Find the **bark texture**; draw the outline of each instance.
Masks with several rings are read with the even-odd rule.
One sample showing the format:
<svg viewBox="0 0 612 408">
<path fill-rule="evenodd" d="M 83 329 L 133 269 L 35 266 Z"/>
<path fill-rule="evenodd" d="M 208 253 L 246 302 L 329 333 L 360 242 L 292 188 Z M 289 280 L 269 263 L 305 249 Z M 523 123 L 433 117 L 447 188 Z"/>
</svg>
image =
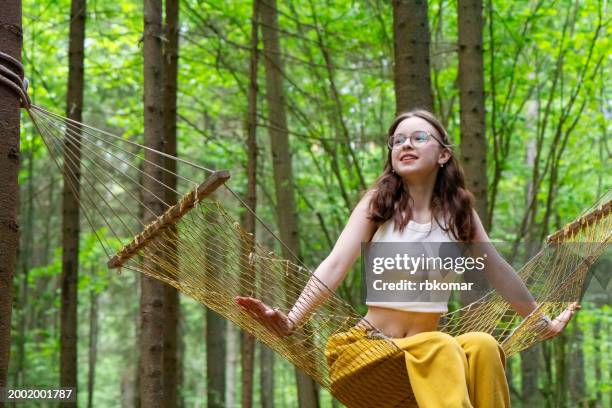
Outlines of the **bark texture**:
<svg viewBox="0 0 612 408">
<path fill-rule="evenodd" d="M 251 35 L 251 50 L 249 70 L 248 108 L 245 126 L 247 137 L 247 193 L 245 199 L 246 204 L 255 212 L 257 207 L 256 185 L 257 163 L 257 105 L 258 83 L 257 79 L 259 28 L 259 0 L 253 0 Z M 251 408 L 253 404 L 253 386 L 255 339 L 245 331 L 240 331 L 241 335 L 242 403 L 242 408 Z M 254 251 L 255 229 L 255 215 L 249 211 L 244 211 L 244 224 L 246 231 L 250 234 L 244 247 L 241 252 L 243 260 L 241 264 L 246 265 L 242 272 L 241 281 L 245 285 L 240 289 L 243 294 L 253 293 L 255 286 L 255 269 L 248 260 L 249 254 Z"/>
<path fill-rule="evenodd" d="M 163 102 L 164 152 L 173 156 L 177 156 L 177 90 L 178 68 L 178 52 L 179 42 L 178 38 L 179 8 L 178 0 L 165 0 L 165 36 L 167 40 L 164 44 L 164 71 Z M 174 408 L 180 405 L 178 392 L 180 364 L 180 357 L 178 345 L 179 337 L 180 304 L 178 291 L 172 286 L 164 285 L 164 341 L 163 364 L 164 408 Z M 166 187 L 165 201 L 170 205 L 174 205 L 177 201 L 177 196 L 175 192 L 177 184 L 176 170 L 176 160 L 165 158 L 165 168 L 170 171 L 164 173 L 164 183 Z M 168 257 L 167 262 L 178 264 L 176 257 Z M 166 244 L 172 248 L 176 248 L 176 242 L 170 241 Z M 176 232 L 176 225 L 172 229 Z"/>
<path fill-rule="evenodd" d="M 163 407 L 163 357 L 164 311 L 163 307 L 164 293 L 164 284 L 147 276 L 143 275 L 141 281 L 141 295 L 140 308 L 141 322 L 140 345 L 141 350 L 140 375 L 140 405 L 149 408 Z M 162 74 L 163 70 L 162 47 L 162 0 L 145 0 L 144 6 L 144 144 L 158 151 L 163 151 L 163 125 Z M 163 180 L 163 173 L 160 168 L 165 163 L 161 156 L 146 150 L 145 155 L 146 160 L 143 164 L 143 171 L 153 177 L 143 177 L 143 202 L 148 210 L 143 210 L 143 221 L 145 226 L 162 213 L 163 205 L 155 196 L 163 197 L 165 193 L 164 188 L 155 180 Z M 151 258 L 144 257 L 144 268 L 159 268 L 158 264 Z"/>
<path fill-rule="evenodd" d="M 476 209 L 487 231 L 489 227 L 487 192 L 487 173 L 484 94 L 483 42 L 482 37 L 483 24 L 482 11 L 482 0 L 458 0 L 459 54 L 459 74 L 458 72 L 460 103 L 461 154 L 462 164 L 465 171 L 467 188 L 474 194 L 476 201 Z"/>
<path fill-rule="evenodd" d="M 294 182 L 289 144 L 286 109 L 286 100 L 283 85 L 283 66 L 278 35 L 277 10 L 275 0 L 270 0 L 261 3 L 261 16 L 264 47 L 266 80 L 266 93 L 268 109 L 269 126 L 268 130 L 270 137 L 276 198 L 278 223 L 281 239 L 288 247 L 290 251 L 283 247 L 282 257 L 298 262 L 299 252 L 299 241 L 297 215 L 297 209 L 294 196 Z M 300 408 L 318 407 L 318 394 L 314 381 L 304 373 L 296 368 L 296 375 L 299 404 Z M 286 299 L 280 299 L 281 302 L 288 303 Z"/>
<path fill-rule="evenodd" d="M 79 207 L 80 184 L 81 132 L 80 125 L 76 125 L 64 140 L 63 189 L 62 214 L 62 265 L 61 288 L 60 331 L 60 386 L 77 388 L 77 324 L 78 288 L 80 218 Z M 86 15 L 86 0 L 72 0 L 70 18 L 69 45 L 69 65 L 66 116 L 78 123 L 82 123 L 83 96 L 84 92 L 84 50 Z M 66 403 L 61 406 L 72 406 L 74 403 Z"/>
<path fill-rule="evenodd" d="M 431 89 L 430 68 L 430 39 L 428 17 L 428 2 L 424 0 L 393 0 L 394 62 L 394 80 L 396 99 L 396 114 L 415 108 L 425 109 L 431 111 L 433 107 L 433 98 Z"/>
<path fill-rule="evenodd" d="M 11 320 L 12 308 L 12 282 L 15 271 L 17 250 L 19 243 L 19 225 L 17 219 L 18 199 L 19 195 L 18 180 L 19 157 L 20 107 L 19 98 L 5 87 L 0 85 L 0 178 L 3 182 L 0 191 L 0 387 L 6 386 L 10 351 Z M 2 10 L 0 14 L 0 50 L 21 61 L 22 34 L 21 21 L 21 0 L 9 0 L 3 3 Z M 4 407 L 4 403 L 0 402 L 0 407 Z"/>
</svg>

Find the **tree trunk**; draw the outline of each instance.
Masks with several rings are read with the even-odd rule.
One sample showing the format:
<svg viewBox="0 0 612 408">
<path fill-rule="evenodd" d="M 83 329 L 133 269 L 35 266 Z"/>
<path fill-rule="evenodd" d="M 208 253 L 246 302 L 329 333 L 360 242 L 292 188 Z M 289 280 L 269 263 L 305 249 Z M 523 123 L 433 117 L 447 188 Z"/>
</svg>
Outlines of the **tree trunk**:
<svg viewBox="0 0 612 408">
<path fill-rule="evenodd" d="M 593 324 L 594 353 L 594 362 L 595 366 L 594 368 L 595 384 L 601 384 L 603 380 L 602 361 L 604 357 L 604 343 L 602 335 L 602 318 L 596 318 Z M 602 406 L 603 401 L 603 397 L 601 389 L 597 388 L 596 393 L 596 400 L 597 406 Z"/>
<path fill-rule="evenodd" d="M 89 359 L 88 363 L 89 367 L 88 378 L 88 393 L 87 408 L 93 408 L 94 395 L 95 373 L 97 354 L 98 321 L 98 296 L 93 289 L 90 293 L 90 319 L 89 342 Z"/>
<path fill-rule="evenodd" d="M 26 333 L 29 327 L 28 323 L 32 309 L 29 305 L 29 274 L 30 268 L 35 265 L 32 261 L 34 244 L 34 186 L 34 161 L 35 155 L 34 148 L 35 144 L 31 138 L 28 149 L 27 189 L 27 200 L 25 212 L 25 227 L 23 233 L 22 248 L 20 248 L 18 257 L 21 263 L 22 276 L 21 281 L 20 295 L 16 303 L 16 311 L 15 315 L 18 319 L 18 329 L 17 338 L 19 339 L 17 349 L 17 362 L 13 377 L 14 377 L 13 386 L 19 387 L 26 383 L 24 376 L 26 371 L 25 362 L 25 353 Z"/>
<path fill-rule="evenodd" d="M 208 408 L 224 408 L 226 405 L 225 401 L 226 357 L 226 320 L 212 309 L 206 308 L 206 326 L 205 330 L 206 346 L 206 366 L 207 404 Z M 223 269 L 223 253 L 218 251 L 211 247 L 206 247 L 205 252 L 205 270 L 208 276 L 207 282 L 212 282 L 221 277 L 215 275 L 220 273 Z M 207 211 L 205 215 L 205 221 L 208 225 L 212 225 L 218 222 L 217 218 L 218 214 L 213 211 Z M 214 285 L 211 284 L 210 290 L 214 292 Z"/>
<path fill-rule="evenodd" d="M 476 201 L 476 209 L 483 223 L 484 229 L 489 230 L 489 223 L 487 199 L 487 173 L 485 124 L 484 89 L 484 78 L 482 38 L 483 23 L 482 12 L 482 0 L 459 0 L 458 5 L 458 36 L 459 66 L 458 77 L 459 81 L 461 142 L 460 144 L 462 165 L 465 170 L 466 184 L 469 190 L 474 194 Z"/>
<path fill-rule="evenodd" d="M 226 390 L 225 395 L 226 407 L 234 407 L 238 405 L 236 399 L 237 370 L 238 358 L 239 360 L 238 351 L 238 328 L 232 324 L 228 324 L 226 332 L 227 334 L 227 342 L 226 347 L 227 351 L 226 356 Z"/>
<path fill-rule="evenodd" d="M 207 309 L 206 340 L 207 366 L 207 394 L 208 408 L 225 408 L 225 388 L 226 362 L 226 320 L 220 315 L 211 309 Z"/>
<path fill-rule="evenodd" d="M 173 408 L 179 406 L 178 395 L 178 382 L 179 378 L 177 374 L 179 370 L 179 355 L 177 345 L 179 333 L 180 305 L 178 291 L 173 287 L 168 285 L 164 285 L 164 335 L 163 367 L 164 403 L 164 407 Z"/>
<path fill-rule="evenodd" d="M 164 408 L 174 408 L 179 406 L 178 394 L 179 378 L 177 375 L 180 363 L 177 345 L 179 333 L 180 307 L 179 295 L 177 290 L 173 287 L 168 285 L 164 285 L 164 331 L 163 336 L 164 340 L 163 363 L 163 368 L 164 404 Z"/>
<path fill-rule="evenodd" d="M 586 397 L 585 372 L 583 346 L 583 333 L 578 322 L 580 315 L 578 314 L 571 320 L 572 332 L 570 339 L 569 349 L 569 358 L 571 362 L 568 367 L 567 373 L 565 377 L 566 381 L 566 389 L 569 389 L 570 395 L 570 406 L 579 406 Z"/>
<path fill-rule="evenodd" d="M 0 191 L 0 387 L 7 386 L 7 379 L 10 348 L 12 301 L 12 282 L 15 271 L 17 250 L 19 243 L 19 227 L 17 219 L 19 190 L 18 185 L 20 121 L 20 103 L 16 95 L 5 86 L 0 86 L 0 117 L 2 121 L 0 128 L 0 177 L 2 181 L 2 187 Z M 21 23 L 21 0 L 9 0 L 3 3 L 0 15 L 0 50 L 21 61 L 22 34 Z M 5 405 L 0 401 L 0 408 Z"/>
<path fill-rule="evenodd" d="M 166 0 L 165 7 L 165 35 L 167 40 L 164 44 L 164 67 L 163 110 L 164 132 L 164 152 L 172 156 L 177 156 L 177 88 L 178 66 L 178 43 L 179 5 L 178 0 Z M 179 405 L 178 396 L 178 378 L 179 354 L 177 348 L 177 341 L 179 334 L 178 322 L 180 321 L 180 310 L 179 293 L 173 286 L 164 285 L 164 341 L 163 364 L 164 408 L 174 408 Z M 177 202 L 177 195 L 175 191 L 177 186 L 176 167 L 176 160 L 169 158 L 165 158 L 165 167 L 168 171 L 164 172 L 165 200 L 170 206 Z M 169 240 L 166 244 L 171 249 L 167 252 L 171 254 L 177 250 L 176 241 Z M 174 263 L 175 268 L 179 267 L 176 257 L 170 256 L 167 262 Z M 176 235 L 176 226 L 173 225 L 171 235 Z"/>
<path fill-rule="evenodd" d="M 522 402 L 524 407 L 535 405 L 539 399 L 538 379 L 539 373 L 539 365 L 538 360 L 540 352 L 540 344 L 536 344 L 520 353 L 521 359 L 521 394 Z M 534 141 L 529 141 L 526 147 L 526 163 L 529 168 L 535 166 L 535 150 L 536 146 Z M 524 206 L 528 207 L 531 195 L 535 194 L 534 185 L 531 181 L 527 181 L 526 192 L 527 199 Z M 527 247 L 525 248 L 524 261 L 526 262 L 530 256 L 531 246 L 531 242 L 527 241 Z M 535 113 L 533 109 L 538 109 L 534 106 L 527 114 L 532 115 Z"/>
<path fill-rule="evenodd" d="M 77 387 L 77 327 L 78 285 L 80 217 L 79 210 L 80 180 L 81 133 L 80 124 L 74 127 L 73 142 L 66 136 L 64 144 L 63 192 L 62 245 L 63 249 L 62 258 L 61 293 L 60 328 L 60 386 L 65 387 Z M 84 52 L 86 9 L 86 0 L 72 0 L 71 9 L 69 43 L 69 68 L 66 116 L 78 123 L 82 122 L 82 114 L 84 87 Z M 72 403 L 59 404 L 65 406 L 72 406 Z"/>
<path fill-rule="evenodd" d="M 280 47 L 278 35 L 277 10 L 275 0 L 270 0 L 261 4 L 261 13 L 265 60 L 266 82 L 266 93 L 268 108 L 269 127 L 268 131 L 270 136 L 277 205 L 278 224 L 280 231 L 280 237 L 290 250 L 283 246 L 282 251 L 283 257 L 297 263 L 299 259 L 299 244 L 297 211 L 294 197 L 292 163 L 290 154 L 287 124 L 285 95 L 283 87 L 283 65 L 280 56 Z M 299 403 L 300 408 L 318 407 L 318 394 L 314 381 L 304 373 L 295 368 Z M 278 299 L 285 306 L 290 307 L 285 299 Z"/>
<path fill-rule="evenodd" d="M 258 88 L 257 71 L 259 56 L 258 52 L 259 8 L 259 0 L 253 0 L 251 36 L 251 48 L 249 72 L 248 111 L 246 120 L 247 140 L 247 194 L 245 202 L 252 211 L 256 213 L 257 205 L 256 183 L 257 165 L 257 100 Z M 248 332 L 241 330 L 241 334 L 242 404 L 242 408 L 252 408 L 253 402 L 253 384 L 255 340 Z M 241 270 L 241 283 L 245 286 L 240 289 L 243 295 L 255 292 L 255 269 L 248 260 L 249 254 L 254 251 L 255 231 L 255 215 L 247 209 L 244 213 L 244 223 L 245 229 L 248 234 L 245 247 L 242 251 L 242 264 L 246 266 Z"/>
<path fill-rule="evenodd" d="M 433 107 L 433 98 L 431 89 L 429 44 L 430 40 L 428 16 L 428 0 L 393 0 L 394 61 L 394 80 L 396 99 L 396 114 L 415 108 L 425 109 L 431 111 Z"/>
<path fill-rule="evenodd" d="M 51 246 L 52 239 L 51 238 L 52 234 L 51 233 L 52 218 L 50 214 L 53 210 L 52 211 L 54 205 L 50 204 L 55 202 L 56 191 L 55 187 L 56 183 L 56 177 L 53 172 L 49 172 L 49 181 L 48 202 L 50 207 L 49 212 L 46 217 L 45 224 L 44 243 L 44 247 L 42 256 L 42 260 L 41 264 L 46 265 L 49 263 L 52 255 Z"/>
<path fill-rule="evenodd" d="M 566 337 L 564 332 L 551 341 L 553 347 L 555 372 L 554 381 L 554 386 L 552 387 L 553 393 L 553 399 L 554 403 L 553 406 L 558 407 L 562 407 L 566 405 L 567 388 L 565 387 L 566 367 Z"/>
<path fill-rule="evenodd" d="M 538 386 L 539 364 L 540 345 L 538 344 L 521 352 L 521 384 L 522 406 L 525 407 L 536 406 L 540 398 L 539 397 L 540 394 Z"/>
<path fill-rule="evenodd" d="M 140 391 L 141 363 L 142 359 L 140 350 L 137 346 L 140 344 L 141 332 L 141 318 L 139 314 L 134 316 L 135 319 L 134 323 L 136 344 L 134 345 L 136 349 L 134 358 L 130 360 L 130 365 L 136 368 L 129 371 L 132 375 L 126 389 L 127 394 L 131 391 L 132 400 L 129 394 L 125 399 L 129 405 L 135 408 L 141 408 Z M 134 284 L 134 293 L 140 296 L 142 285 L 142 274 L 136 274 Z M 142 205 L 139 206 L 141 212 L 139 217 L 143 218 L 143 212 Z M 140 193 L 142 195 L 142 189 Z"/>
<path fill-rule="evenodd" d="M 185 342 L 182 336 L 179 336 L 177 339 L 178 366 L 177 367 L 177 383 L 179 389 L 184 386 L 185 382 L 184 355 L 185 357 Z M 182 408 L 186 406 L 182 397 L 179 392 L 178 401 L 178 407 Z M 181 326 L 179 324 L 179 331 Z"/>
<path fill-rule="evenodd" d="M 274 353 L 268 346 L 263 343 L 259 343 L 260 353 L 260 368 L 261 398 L 261 404 L 262 408 L 275 408 L 274 389 Z"/>
<path fill-rule="evenodd" d="M 141 327 L 140 402 L 143 407 L 152 408 L 164 406 L 162 372 L 163 368 L 164 300 L 164 284 L 143 274 L 141 281 Z M 162 53 L 162 0 L 145 0 L 144 7 L 144 135 L 145 145 L 157 151 L 164 151 L 163 138 L 164 128 L 163 124 L 162 75 L 163 64 Z M 160 167 L 165 164 L 161 156 L 146 149 L 143 170 L 152 177 L 143 177 L 143 203 L 150 211 L 144 211 L 143 222 L 146 226 L 162 213 L 164 204 L 156 197 L 164 197 L 165 189 L 156 180 L 163 180 L 163 173 Z M 148 255 L 143 259 L 144 269 L 160 269 L 159 265 Z"/>
</svg>

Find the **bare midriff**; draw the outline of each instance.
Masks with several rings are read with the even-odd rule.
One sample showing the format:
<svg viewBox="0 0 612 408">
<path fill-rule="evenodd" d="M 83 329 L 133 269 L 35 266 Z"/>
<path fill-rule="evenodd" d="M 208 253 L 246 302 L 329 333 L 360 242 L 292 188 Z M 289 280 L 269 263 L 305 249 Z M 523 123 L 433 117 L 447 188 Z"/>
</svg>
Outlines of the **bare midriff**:
<svg viewBox="0 0 612 408">
<path fill-rule="evenodd" d="M 366 314 L 363 320 L 358 323 L 355 327 L 376 328 L 389 338 L 403 338 L 424 332 L 436 331 L 438 326 L 439 320 L 442 313 L 415 312 L 405 311 L 373 306 L 369 306 Z"/>
</svg>

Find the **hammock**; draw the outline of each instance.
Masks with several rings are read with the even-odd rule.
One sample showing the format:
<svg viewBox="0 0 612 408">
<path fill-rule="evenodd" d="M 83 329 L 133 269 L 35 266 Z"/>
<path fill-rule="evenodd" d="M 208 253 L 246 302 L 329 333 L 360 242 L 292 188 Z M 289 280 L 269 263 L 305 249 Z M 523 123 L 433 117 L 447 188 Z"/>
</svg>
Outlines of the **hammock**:
<svg viewBox="0 0 612 408">
<path fill-rule="evenodd" d="M 377 380 L 403 371 L 402 360 L 387 363 L 375 377 L 369 369 L 360 374 L 359 354 L 354 359 L 356 369 L 346 378 L 330 378 L 324 346 L 331 335 L 349 330 L 363 317 L 349 304 L 334 293 L 312 315 L 306 324 L 289 337 L 276 337 L 239 308 L 233 300 L 236 295 L 252 295 L 288 313 L 312 273 L 306 267 L 282 258 L 251 238 L 221 202 L 229 198 L 228 192 L 240 199 L 225 183 L 229 178 L 229 171 L 210 171 L 210 176 L 200 185 L 185 176 L 179 176 L 189 189 L 172 207 L 159 198 L 166 211 L 148 225 L 142 225 L 140 213 L 125 203 L 131 198 L 146 207 L 138 197 L 142 184 L 139 178 L 148 176 L 130 160 L 151 161 L 142 157 L 143 150 L 168 159 L 165 155 L 118 136 L 75 122 L 33 105 L 29 109 L 31 118 L 60 168 L 63 154 L 70 160 L 74 146 L 81 147 L 81 209 L 109 256 L 109 268 L 125 268 L 140 272 L 171 285 L 241 327 L 305 372 L 349 406 L 356 406 L 355 397 L 363 403 L 369 395 L 376 402 L 381 395 L 406 394 L 401 400 L 410 404 L 410 390 L 386 389 L 384 382 Z M 572 302 L 580 299 L 587 272 L 611 240 L 612 191 L 608 191 L 590 208 L 563 229 L 549 236 L 545 247 L 518 271 L 539 305 L 537 310 L 555 317 Z M 454 336 L 471 331 L 489 332 L 499 341 L 508 357 L 539 342 L 536 312 L 523 319 L 493 290 L 477 301 L 443 316 L 439 329 Z M 397 347 L 392 342 L 380 341 L 378 347 L 367 352 L 380 354 L 381 361 L 396 356 Z M 555 243 L 580 243 L 580 256 L 571 256 Z M 171 156 L 178 163 L 200 170 L 204 168 Z M 228 197 L 222 200 L 213 198 L 224 194 Z M 75 138 L 80 128 L 83 137 Z M 359 406 L 373 406 L 370 402 Z"/>
<path fill-rule="evenodd" d="M 236 295 L 252 295 L 288 313 L 313 273 L 305 266 L 282 258 L 253 238 L 231 215 L 238 207 L 230 207 L 231 202 L 245 203 L 226 183 L 230 176 L 228 171 L 215 171 L 181 158 L 173 157 L 141 145 L 130 139 L 65 118 L 26 101 L 27 95 L 21 95 L 32 124 L 41 136 L 57 166 L 69 176 L 71 188 L 79 198 L 82 214 L 108 256 L 108 267 L 137 271 L 166 283 L 220 314 L 260 340 L 310 376 L 347 406 L 379 407 L 382 400 L 394 400 L 393 406 L 415 406 L 408 378 L 399 378 L 405 386 L 400 388 L 385 379 L 406 372 L 402 357 L 398 360 L 398 347 L 390 341 L 383 341 L 355 355 L 351 362 L 355 366 L 340 376 L 331 377 L 324 350 L 330 336 L 347 331 L 363 318 L 349 303 L 333 293 L 292 336 L 278 337 L 259 324 L 233 302 Z M 443 315 L 439 329 L 453 336 L 472 331 L 488 332 L 498 340 L 508 357 L 539 342 L 538 311 L 555 317 L 572 302 L 580 299 L 589 268 L 604 251 L 611 238 L 612 190 L 608 190 L 598 201 L 565 227 L 548 237 L 546 245 L 518 271 L 539 306 L 528 318 L 521 318 L 494 290 L 467 306 Z M 181 196 L 175 206 L 167 203 L 164 194 L 152 194 L 156 202 L 143 202 L 140 191 L 156 184 Z M 143 165 L 159 170 L 159 174 L 176 176 L 179 182 L 176 188 L 164 184 L 165 177 L 154 177 L 142 170 Z M 560 249 L 558 243 L 580 243 L 578 254 Z M 372 361 L 373 354 L 381 364 L 376 367 L 360 365 L 360 361 Z M 76 177 L 76 152 L 80 150 L 80 178 Z M 150 208 L 159 204 L 165 209 L 161 216 Z M 163 162 L 174 161 L 176 171 L 168 170 Z M 146 225 L 141 221 L 146 212 L 153 221 Z M 204 182 L 199 184 L 203 172 L 210 173 Z M 273 237 L 277 237 L 257 218 Z"/>
</svg>

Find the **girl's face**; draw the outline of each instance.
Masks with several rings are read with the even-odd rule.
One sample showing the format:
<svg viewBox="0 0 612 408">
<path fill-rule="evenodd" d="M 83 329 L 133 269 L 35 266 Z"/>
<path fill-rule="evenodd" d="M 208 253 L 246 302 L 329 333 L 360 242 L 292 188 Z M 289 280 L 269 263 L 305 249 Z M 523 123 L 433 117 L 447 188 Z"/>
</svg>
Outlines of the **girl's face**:
<svg viewBox="0 0 612 408">
<path fill-rule="evenodd" d="M 419 175 L 426 176 L 440 168 L 440 164 L 446 163 L 450 158 L 450 154 L 449 149 L 443 147 L 436 139 L 442 142 L 442 136 L 438 134 L 437 130 L 427 121 L 418 117 L 411 117 L 405 119 L 399 123 L 393 134 L 396 141 L 403 141 L 403 143 L 395 143 L 391 152 L 391 160 L 392 166 L 396 173 L 401 176 L 409 176 L 412 178 Z M 430 134 L 426 136 L 423 132 L 414 133 L 418 131 L 423 131 Z M 408 136 L 402 138 L 401 135 Z"/>
</svg>

